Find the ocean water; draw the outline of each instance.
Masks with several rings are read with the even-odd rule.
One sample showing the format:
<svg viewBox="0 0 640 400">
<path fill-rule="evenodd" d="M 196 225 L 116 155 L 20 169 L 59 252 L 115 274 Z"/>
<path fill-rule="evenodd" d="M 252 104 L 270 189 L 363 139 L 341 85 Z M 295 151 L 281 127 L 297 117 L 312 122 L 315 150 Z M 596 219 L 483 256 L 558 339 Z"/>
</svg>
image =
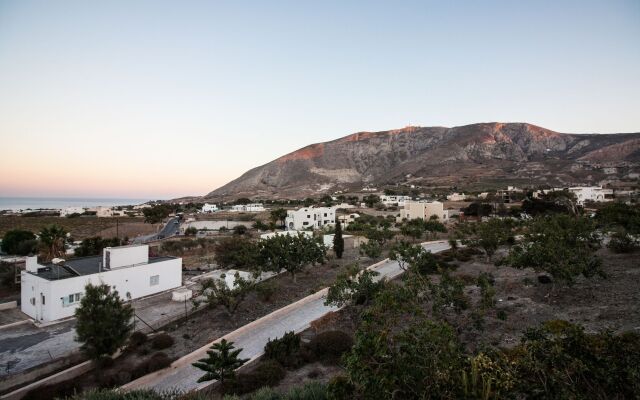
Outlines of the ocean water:
<svg viewBox="0 0 640 400">
<path fill-rule="evenodd" d="M 20 210 L 55 209 L 59 209 L 72 206 L 88 207 L 103 206 L 111 206 L 134 205 L 145 203 L 151 199 L 104 198 L 59 197 L 0 197 L 0 210 Z"/>
</svg>

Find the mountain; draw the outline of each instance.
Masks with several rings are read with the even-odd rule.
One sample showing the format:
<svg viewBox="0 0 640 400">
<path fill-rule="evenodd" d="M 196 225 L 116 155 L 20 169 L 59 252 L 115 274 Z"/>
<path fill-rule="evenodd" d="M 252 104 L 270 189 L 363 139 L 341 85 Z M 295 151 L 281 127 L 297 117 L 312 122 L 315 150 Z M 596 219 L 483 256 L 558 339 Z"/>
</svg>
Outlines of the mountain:
<svg viewBox="0 0 640 400">
<path fill-rule="evenodd" d="M 329 191 L 355 189 L 367 185 L 413 184 L 417 186 L 445 186 L 480 187 L 490 185 L 501 186 L 520 183 L 559 185 L 566 184 L 593 184 L 608 178 L 622 179 L 631 172 L 637 172 L 640 161 L 640 133 L 600 134 L 564 134 L 526 123 L 479 123 L 458 127 L 410 127 L 388 131 L 355 133 L 329 142 L 313 144 L 283 156 L 264 165 L 252 169 L 233 181 L 209 193 L 205 198 L 267 197 L 300 198 Z"/>
</svg>

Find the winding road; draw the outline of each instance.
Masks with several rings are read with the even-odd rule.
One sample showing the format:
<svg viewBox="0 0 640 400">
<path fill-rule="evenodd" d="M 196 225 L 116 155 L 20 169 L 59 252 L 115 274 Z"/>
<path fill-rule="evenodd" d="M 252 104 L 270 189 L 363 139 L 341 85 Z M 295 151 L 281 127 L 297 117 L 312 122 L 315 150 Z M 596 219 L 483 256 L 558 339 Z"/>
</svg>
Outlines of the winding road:
<svg viewBox="0 0 640 400">
<path fill-rule="evenodd" d="M 204 357 L 212 344 L 224 339 L 231 342 L 238 348 L 243 348 L 240 357 L 254 360 L 263 354 L 265 344 L 269 339 L 283 336 L 288 331 L 300 332 L 308 328 L 311 322 L 338 308 L 324 305 L 324 298 L 328 289 L 326 288 L 248 324 L 228 334 L 173 362 L 171 366 L 142 377 L 123 386 L 122 390 L 127 390 L 147 388 L 160 392 L 171 389 L 177 389 L 183 391 L 200 390 L 214 382 L 197 383 L 197 379 L 203 375 L 202 371 L 192 366 L 194 362 Z M 403 273 L 397 261 L 387 259 L 367 268 L 379 272 L 378 278 L 392 279 Z M 448 241 L 435 241 L 422 244 L 425 249 L 433 253 L 437 253 L 449 249 Z"/>
</svg>

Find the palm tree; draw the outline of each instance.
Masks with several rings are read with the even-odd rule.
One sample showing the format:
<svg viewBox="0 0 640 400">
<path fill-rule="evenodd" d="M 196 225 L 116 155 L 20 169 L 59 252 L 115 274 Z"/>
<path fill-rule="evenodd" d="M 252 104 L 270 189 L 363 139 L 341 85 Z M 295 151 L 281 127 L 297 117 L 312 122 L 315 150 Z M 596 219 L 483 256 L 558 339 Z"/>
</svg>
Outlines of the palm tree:
<svg viewBox="0 0 640 400">
<path fill-rule="evenodd" d="M 245 364 L 250 359 L 240 359 L 238 356 L 242 349 L 238 349 L 234 350 L 233 342 L 227 342 L 224 338 L 218 343 L 213 344 L 210 351 L 207 351 L 208 357 L 199 360 L 192 365 L 206 372 L 207 373 L 197 380 L 201 382 L 217 379 L 223 385 L 225 378 L 232 378 L 235 374 L 235 370 Z"/>
<path fill-rule="evenodd" d="M 55 224 L 44 228 L 42 230 L 39 234 L 39 238 L 42 245 L 43 253 L 46 259 L 50 260 L 54 258 L 63 256 L 65 253 L 65 243 L 67 232 L 61 227 Z"/>
</svg>

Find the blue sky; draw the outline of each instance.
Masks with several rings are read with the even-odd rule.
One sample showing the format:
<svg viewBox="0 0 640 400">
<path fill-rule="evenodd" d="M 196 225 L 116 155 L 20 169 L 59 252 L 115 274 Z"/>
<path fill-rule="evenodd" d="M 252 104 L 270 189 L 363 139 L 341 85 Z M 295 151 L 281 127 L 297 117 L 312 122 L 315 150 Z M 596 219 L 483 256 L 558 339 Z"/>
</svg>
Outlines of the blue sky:
<svg viewBox="0 0 640 400">
<path fill-rule="evenodd" d="M 58 1 L 0 0 L 0 139 L 3 147 L 0 163 L 0 195 L 167 197 L 204 194 L 246 171 L 307 144 L 334 139 L 356 131 L 393 129 L 408 125 L 451 126 L 490 121 L 534 123 L 560 132 L 640 132 L 640 1 L 514 1 L 390 2 L 108 1 Z"/>
</svg>

